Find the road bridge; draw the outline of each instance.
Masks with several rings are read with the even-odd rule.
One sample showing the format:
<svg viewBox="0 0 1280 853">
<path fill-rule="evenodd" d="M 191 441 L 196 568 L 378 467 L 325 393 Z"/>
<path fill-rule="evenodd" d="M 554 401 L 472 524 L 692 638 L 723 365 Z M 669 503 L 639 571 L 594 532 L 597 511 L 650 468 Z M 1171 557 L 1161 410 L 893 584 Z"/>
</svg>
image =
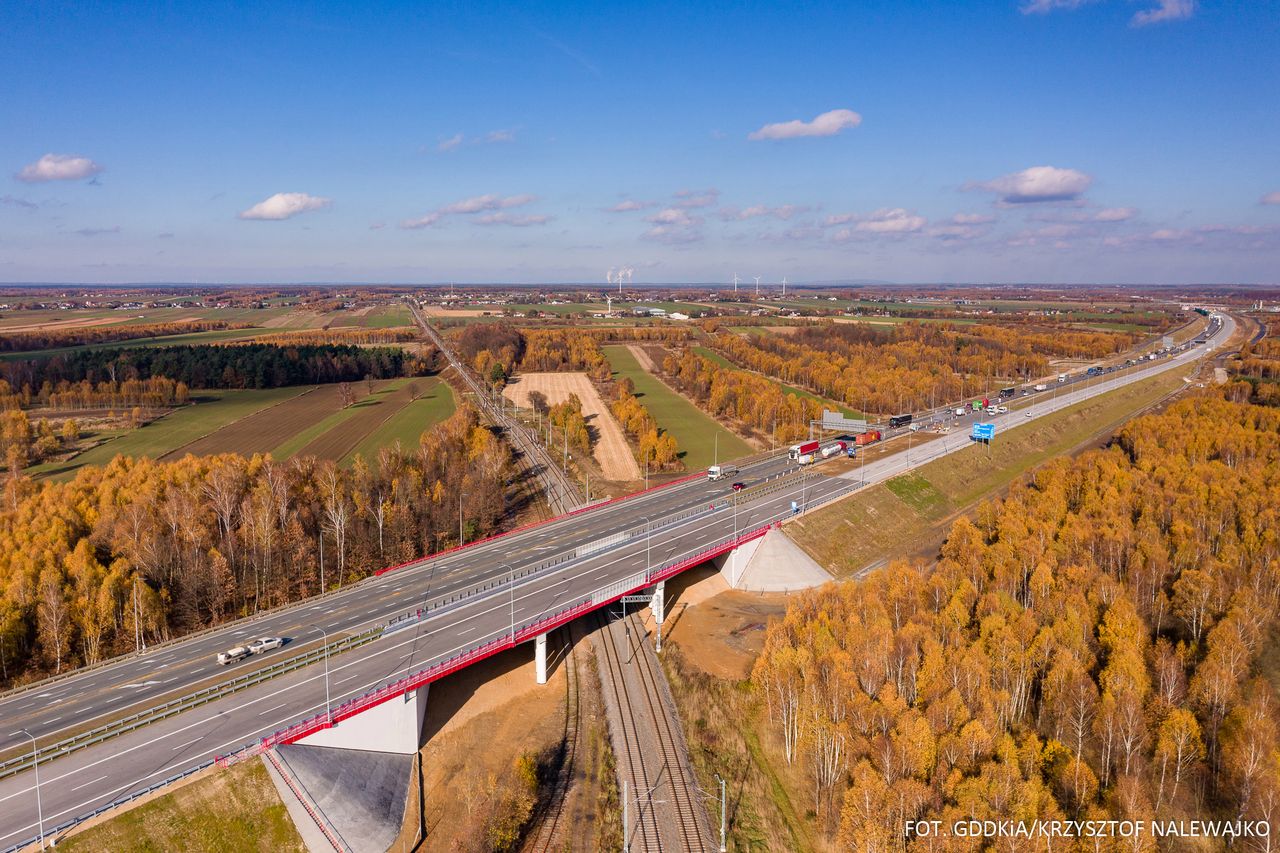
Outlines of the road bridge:
<svg viewBox="0 0 1280 853">
<path fill-rule="evenodd" d="M 250 755 L 271 744 L 292 742 L 410 692 L 478 660 L 540 636 L 566 622 L 749 542 L 787 518 L 970 444 L 957 434 L 908 452 L 890 454 L 837 476 L 823 475 L 821 465 L 798 470 L 783 455 L 765 455 L 742 463 L 739 477 L 751 487 L 735 496 L 727 484 L 696 476 L 625 499 L 608 502 L 457 551 L 414 562 L 341 591 L 0 697 L 0 755 L 15 755 L 25 744 L 24 728 L 45 744 L 93 722 L 232 674 L 214 664 L 215 652 L 257 635 L 281 635 L 302 642 L 313 624 L 331 634 L 379 630 L 379 638 L 333 657 L 326 667 L 308 665 L 114 738 L 40 764 L 40 789 L 29 768 L 0 780 L 0 850 L 31 840 L 38 833 L 37 792 L 46 833 L 145 789 L 212 763 L 217 757 Z M 1069 392 L 1037 398 L 1029 407 L 995 419 L 998 432 L 1160 372 L 1186 367 L 1206 349 L 1195 348 L 1077 385 Z M 1209 350 L 1230 336 L 1236 324 L 1228 317 L 1209 339 Z M 244 670 L 269 664 L 269 655 L 247 661 Z"/>
</svg>

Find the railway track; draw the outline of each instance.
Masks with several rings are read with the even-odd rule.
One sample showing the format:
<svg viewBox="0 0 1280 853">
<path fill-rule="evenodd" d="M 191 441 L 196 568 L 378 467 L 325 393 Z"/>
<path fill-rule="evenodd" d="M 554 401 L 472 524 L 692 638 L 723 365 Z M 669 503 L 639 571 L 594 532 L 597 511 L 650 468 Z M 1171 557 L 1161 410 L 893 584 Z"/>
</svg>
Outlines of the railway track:
<svg viewBox="0 0 1280 853">
<path fill-rule="evenodd" d="M 613 738 L 620 776 L 628 782 L 628 821 L 624 851 L 702 851 L 707 849 L 700 814 L 701 805 L 695 796 L 686 764 L 682 759 L 684 744 L 678 725 L 672 722 L 673 707 L 662 691 L 663 681 L 655 657 L 645 641 L 644 627 L 632 616 L 614 622 L 598 615 L 602 680 L 615 699 L 617 726 Z"/>
<path fill-rule="evenodd" d="M 563 836 L 568 824 L 565 812 L 568 796 L 574 777 L 581 726 L 581 698 L 580 673 L 582 665 L 576 650 L 580 632 L 576 622 L 567 626 L 569 649 L 566 659 L 565 725 L 562 743 L 562 757 L 556 783 L 536 831 L 524 848 L 527 853 L 548 853 L 565 847 Z"/>
</svg>

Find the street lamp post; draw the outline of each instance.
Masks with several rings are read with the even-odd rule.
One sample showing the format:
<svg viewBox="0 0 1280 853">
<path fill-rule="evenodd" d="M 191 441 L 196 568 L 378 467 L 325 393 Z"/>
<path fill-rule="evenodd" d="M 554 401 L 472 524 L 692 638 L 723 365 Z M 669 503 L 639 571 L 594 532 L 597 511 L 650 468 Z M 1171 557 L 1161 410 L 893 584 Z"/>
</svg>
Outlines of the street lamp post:
<svg viewBox="0 0 1280 853">
<path fill-rule="evenodd" d="M 35 738 L 27 729 L 19 729 L 22 733 L 31 740 L 32 744 L 33 765 L 35 774 L 35 785 L 37 804 L 39 839 L 41 851 L 46 849 L 40 788 L 40 783 L 38 765 L 38 751 Z"/>
<path fill-rule="evenodd" d="M 512 565 L 508 563 L 501 563 L 500 566 L 504 566 L 508 569 L 509 575 L 510 611 L 511 622 L 510 633 L 511 642 L 514 646 L 515 640 L 515 614 L 514 591 L 514 569 Z"/>
<path fill-rule="evenodd" d="M 332 727 L 331 699 L 330 688 L 329 663 L 329 646 L 327 638 L 327 631 L 314 623 L 309 626 L 318 631 L 322 634 L 324 645 L 325 678 L 326 700 L 326 724 Z"/>
<path fill-rule="evenodd" d="M 645 519 L 646 527 L 646 581 L 648 578 L 652 569 L 650 546 L 652 530 L 650 516 L 642 515 L 641 518 Z"/>
</svg>

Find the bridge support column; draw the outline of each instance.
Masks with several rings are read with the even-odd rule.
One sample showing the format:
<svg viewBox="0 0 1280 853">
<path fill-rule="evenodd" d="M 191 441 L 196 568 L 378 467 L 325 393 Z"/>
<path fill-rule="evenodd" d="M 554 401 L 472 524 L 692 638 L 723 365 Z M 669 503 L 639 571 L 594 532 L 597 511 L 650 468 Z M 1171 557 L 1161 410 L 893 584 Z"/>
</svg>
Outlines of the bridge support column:
<svg viewBox="0 0 1280 853">
<path fill-rule="evenodd" d="M 535 646 L 536 679 L 538 684 L 547 684 L 547 636 L 545 633 L 537 636 Z"/>
<path fill-rule="evenodd" d="M 663 624 L 665 617 L 665 581 L 659 581 L 654 588 L 654 592 L 651 602 L 651 607 L 654 618 L 656 622 L 659 626 Z"/>
</svg>

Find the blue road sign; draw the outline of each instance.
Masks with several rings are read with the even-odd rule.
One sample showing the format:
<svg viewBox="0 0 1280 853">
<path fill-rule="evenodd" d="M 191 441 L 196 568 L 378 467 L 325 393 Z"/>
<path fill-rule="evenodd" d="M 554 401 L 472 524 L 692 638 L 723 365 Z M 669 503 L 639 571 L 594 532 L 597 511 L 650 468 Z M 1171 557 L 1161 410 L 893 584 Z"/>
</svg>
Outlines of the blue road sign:
<svg viewBox="0 0 1280 853">
<path fill-rule="evenodd" d="M 994 438 L 994 434 L 995 428 L 994 424 L 988 423 L 973 423 L 972 438 L 976 440 L 990 440 Z"/>
</svg>

